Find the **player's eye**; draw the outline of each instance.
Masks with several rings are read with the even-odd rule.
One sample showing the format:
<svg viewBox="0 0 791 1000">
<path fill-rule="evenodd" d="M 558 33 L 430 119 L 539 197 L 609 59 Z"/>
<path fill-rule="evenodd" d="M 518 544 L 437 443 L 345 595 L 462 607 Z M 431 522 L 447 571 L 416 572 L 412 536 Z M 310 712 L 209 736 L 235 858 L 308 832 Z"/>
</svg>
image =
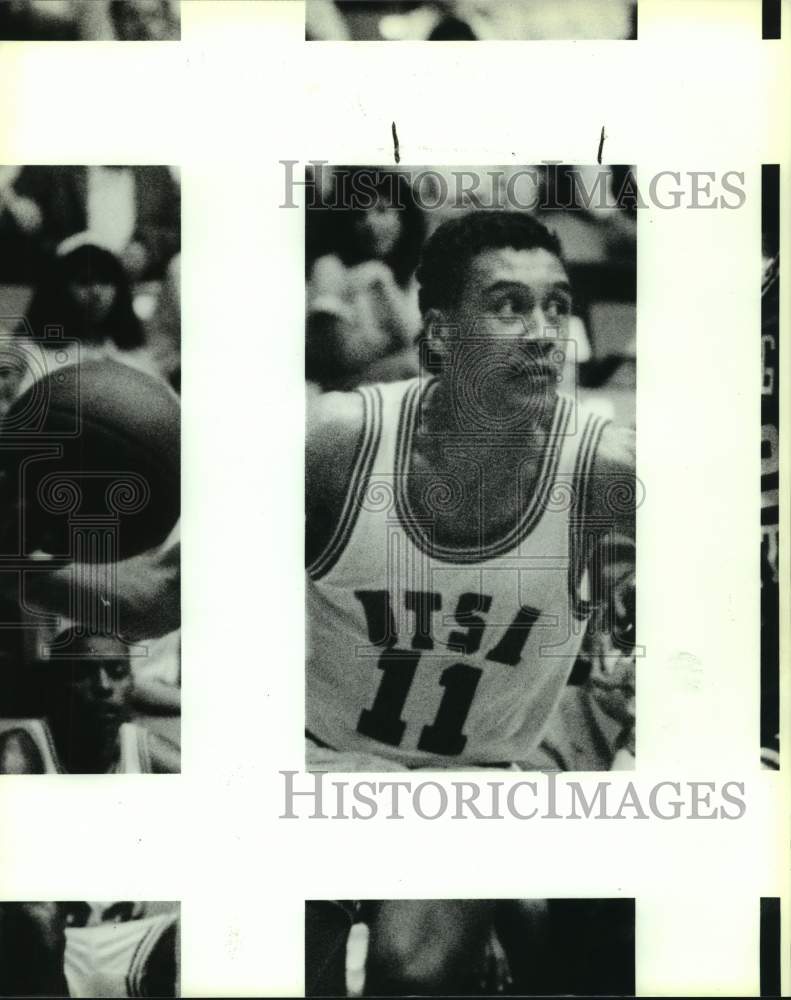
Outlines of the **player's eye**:
<svg viewBox="0 0 791 1000">
<path fill-rule="evenodd" d="M 498 317 L 505 320 L 511 320 L 526 315 L 530 310 L 530 304 L 525 297 L 516 293 L 509 293 L 497 299 L 495 305 L 495 312 Z"/>
<path fill-rule="evenodd" d="M 545 315 L 551 319 L 558 319 L 570 315 L 571 311 L 571 301 L 568 296 L 555 294 L 551 296 L 547 301 L 545 307 Z"/>
<path fill-rule="evenodd" d="M 65 911 L 65 923 L 67 927 L 86 927 L 90 916 L 90 908 L 88 904 L 84 902 L 68 902 L 62 905 Z"/>
</svg>

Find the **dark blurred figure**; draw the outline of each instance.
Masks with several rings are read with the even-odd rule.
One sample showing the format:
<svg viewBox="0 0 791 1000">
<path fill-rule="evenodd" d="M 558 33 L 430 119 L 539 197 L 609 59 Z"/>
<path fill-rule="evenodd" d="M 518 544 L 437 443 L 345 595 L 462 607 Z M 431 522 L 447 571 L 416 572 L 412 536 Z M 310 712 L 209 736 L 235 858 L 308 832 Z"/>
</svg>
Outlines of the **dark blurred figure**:
<svg viewBox="0 0 791 1000">
<path fill-rule="evenodd" d="M 13 184 L 14 195 L 33 205 L 38 214 L 30 210 L 26 233 L 37 242 L 44 253 L 50 252 L 67 237 L 89 229 L 99 237 L 101 243 L 115 251 L 132 280 L 162 279 L 168 262 L 180 248 L 180 200 L 179 187 L 170 170 L 163 166 L 29 166 L 23 168 Z"/>
<path fill-rule="evenodd" d="M 146 40 L 174 40 L 180 37 L 178 0 L 1 0 L 0 5 L 0 38 L 11 40 L 40 41 L 84 41 L 107 40 L 131 41 Z"/>
<path fill-rule="evenodd" d="M 0 5 L 0 38 L 11 40 L 76 41 L 81 39 L 80 25 L 78 17 L 78 5 L 72 0 L 50 0 L 46 2 L 39 0 L 4 0 Z"/>
<path fill-rule="evenodd" d="M 2 902 L 0 906 L 0 997 L 52 996 L 70 996 L 64 972 L 65 939 L 65 913 L 60 904 L 53 902 L 34 902 L 14 903 Z"/>
<path fill-rule="evenodd" d="M 177 6 L 170 0 L 111 0 L 109 12 L 116 38 L 121 41 L 158 41 L 177 40 L 180 36 L 180 31 Z"/>
<path fill-rule="evenodd" d="M 305 989 L 307 997 L 320 996 L 338 997 L 346 995 L 346 953 L 347 941 L 353 920 L 353 904 L 344 901 L 326 900 L 310 900 L 305 902 Z"/>
<path fill-rule="evenodd" d="M 29 282 L 40 262 L 40 250 L 35 235 L 41 227 L 42 218 L 40 209 L 32 199 L 18 193 L 14 186 L 23 168 L 16 166 L 1 166 L 0 171 L 0 281 L 17 284 Z"/>
<path fill-rule="evenodd" d="M 361 383 L 406 378 L 418 373 L 415 342 L 421 327 L 414 273 L 425 234 L 425 220 L 414 199 L 408 176 L 397 171 L 338 167 L 332 175 L 332 201 L 345 207 L 328 209 L 310 208 L 306 216 L 308 269 L 306 365 L 307 378 L 324 389 L 350 388 Z"/>
</svg>

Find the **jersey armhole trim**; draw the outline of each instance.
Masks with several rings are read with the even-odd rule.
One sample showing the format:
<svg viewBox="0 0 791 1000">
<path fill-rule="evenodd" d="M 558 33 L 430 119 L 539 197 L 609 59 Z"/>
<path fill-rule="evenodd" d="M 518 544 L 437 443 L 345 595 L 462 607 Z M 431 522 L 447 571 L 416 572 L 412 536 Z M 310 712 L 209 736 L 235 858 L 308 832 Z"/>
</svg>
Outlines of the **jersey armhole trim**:
<svg viewBox="0 0 791 1000">
<path fill-rule="evenodd" d="M 589 416 L 584 427 L 581 444 L 576 458 L 573 477 L 574 489 L 571 515 L 569 521 L 570 539 L 569 562 L 569 591 L 571 598 L 571 612 L 579 621 L 590 616 L 593 602 L 580 596 L 580 585 L 587 570 L 590 556 L 589 540 L 586 535 L 586 528 L 592 469 L 604 429 L 611 421 L 594 414 Z"/>
<path fill-rule="evenodd" d="M 362 397 L 364 410 L 362 435 L 357 446 L 354 463 L 341 514 L 333 534 L 324 549 L 307 567 L 307 574 L 315 581 L 326 575 L 338 561 L 347 546 L 363 504 L 368 482 L 379 447 L 382 431 L 382 415 L 383 403 L 380 389 L 376 386 L 365 386 L 356 390 Z"/>
<path fill-rule="evenodd" d="M 147 961 L 154 947 L 165 930 L 170 925 L 163 922 L 152 926 L 147 930 L 138 942 L 133 955 L 126 978 L 127 992 L 129 997 L 138 998 L 147 996 L 143 988 L 143 980 Z"/>
<path fill-rule="evenodd" d="M 136 731 L 138 752 L 140 768 L 141 773 L 149 774 L 153 772 L 149 735 L 148 730 L 141 726 L 138 726 Z"/>
</svg>

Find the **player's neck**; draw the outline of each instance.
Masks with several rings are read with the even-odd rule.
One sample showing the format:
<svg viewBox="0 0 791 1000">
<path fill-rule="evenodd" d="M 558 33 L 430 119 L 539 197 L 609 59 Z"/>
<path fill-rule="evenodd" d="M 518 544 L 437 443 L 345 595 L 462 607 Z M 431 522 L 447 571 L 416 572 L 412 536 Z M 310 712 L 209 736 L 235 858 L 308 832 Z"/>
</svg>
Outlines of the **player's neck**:
<svg viewBox="0 0 791 1000">
<path fill-rule="evenodd" d="M 543 434 L 550 426 L 555 409 L 556 394 L 535 395 L 534 400 L 527 399 L 523 394 L 513 396 L 500 390 L 465 386 L 438 379 L 430 389 L 424 401 L 421 416 L 421 427 L 426 434 L 439 437 L 456 436 L 465 437 L 465 446 L 489 448 L 492 443 L 502 444 L 504 436 L 523 438 L 526 443 L 533 438 L 543 440 Z"/>
<path fill-rule="evenodd" d="M 117 763 L 120 756 L 120 740 L 118 736 L 113 739 L 103 735 L 83 732 L 77 740 L 71 731 L 68 735 L 59 733 L 61 739 L 55 738 L 56 748 L 67 773 L 108 773 Z"/>
</svg>

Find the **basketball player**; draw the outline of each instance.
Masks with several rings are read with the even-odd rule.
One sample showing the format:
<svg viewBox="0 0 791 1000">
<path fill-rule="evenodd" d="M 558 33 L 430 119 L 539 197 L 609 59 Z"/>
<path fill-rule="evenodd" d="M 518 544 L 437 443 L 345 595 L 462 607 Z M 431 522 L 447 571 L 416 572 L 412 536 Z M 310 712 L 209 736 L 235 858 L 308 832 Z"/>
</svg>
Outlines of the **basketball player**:
<svg viewBox="0 0 791 1000">
<path fill-rule="evenodd" d="M 307 755 L 309 769 L 374 771 L 426 767 L 503 767 L 530 760 L 564 691 L 594 607 L 606 602 L 608 552 L 634 553 L 634 439 L 559 391 L 572 306 L 571 290 L 559 242 L 542 224 L 524 213 L 476 212 L 443 222 L 426 244 L 417 273 L 430 377 L 313 398 L 308 417 L 306 464 L 306 550 L 308 565 Z M 448 902 L 388 901 L 372 921 L 366 989 L 371 995 L 441 994 L 468 989 L 469 955 L 482 949 L 492 922 L 491 906 L 481 901 Z"/>
<path fill-rule="evenodd" d="M 484 211 L 453 218 L 439 227 L 426 245 L 417 274 L 431 377 L 314 397 L 308 419 L 306 474 L 309 646 L 307 666 L 308 756 L 326 770 L 384 770 L 393 768 L 502 766 L 527 759 L 539 740 L 572 672 L 595 600 L 601 599 L 608 551 L 633 552 L 633 438 L 558 391 L 573 301 L 558 241 L 541 223 L 523 213 Z"/>
<path fill-rule="evenodd" d="M 0 773 L 148 773 L 173 773 L 179 771 L 179 756 L 177 748 L 161 737 L 132 722 L 132 702 L 133 683 L 128 647 L 118 638 L 97 636 L 72 642 L 70 659 L 52 659 L 30 669 L 37 674 L 43 718 L 8 721 L 0 732 Z"/>
</svg>

